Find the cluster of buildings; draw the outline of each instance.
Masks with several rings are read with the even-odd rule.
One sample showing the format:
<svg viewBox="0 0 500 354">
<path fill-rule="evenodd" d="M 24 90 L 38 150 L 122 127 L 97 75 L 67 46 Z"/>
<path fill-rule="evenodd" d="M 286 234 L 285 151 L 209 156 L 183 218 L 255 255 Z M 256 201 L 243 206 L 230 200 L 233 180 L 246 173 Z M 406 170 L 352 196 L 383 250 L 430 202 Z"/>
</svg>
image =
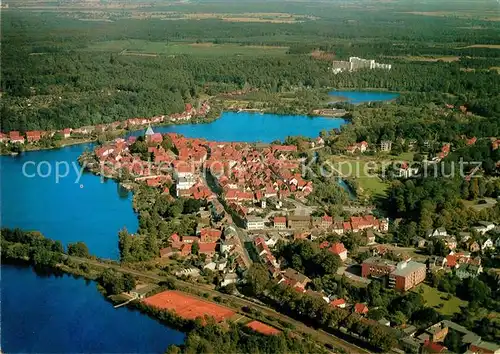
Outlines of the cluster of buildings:
<svg viewBox="0 0 500 354">
<path fill-rule="evenodd" d="M 376 219 L 373 215 L 353 216 L 346 221 L 342 218 L 334 218 L 328 215 L 325 215 L 321 217 L 316 217 L 301 215 L 291 215 L 287 216 L 275 216 L 273 219 L 273 225 L 275 229 L 283 229 L 306 230 L 313 228 L 321 228 L 339 235 L 350 232 L 360 232 L 364 230 L 373 230 L 381 232 L 387 232 L 389 227 L 389 223 L 387 219 Z M 369 244 L 374 242 L 368 242 Z"/>
<path fill-rule="evenodd" d="M 435 240 L 441 240 L 449 252 L 449 254 L 443 257 L 439 256 L 433 256 L 428 259 L 428 267 L 430 271 L 441 270 L 452 272 L 461 279 L 479 276 L 483 271 L 482 263 L 480 253 L 500 247 L 500 236 L 498 236 L 500 228 L 491 222 L 481 221 L 477 225 L 472 227 L 472 231 L 479 237 L 474 238 L 471 232 L 459 232 L 460 242 L 457 241 L 457 237 L 448 234 L 445 228 L 439 228 L 427 231 L 425 237 L 417 237 L 414 244 L 418 247 L 425 247 L 426 243 Z M 458 251 L 459 246 L 462 251 Z"/>
<path fill-rule="evenodd" d="M 303 200 L 313 191 L 312 181 L 304 180 L 299 172 L 301 160 L 295 157 L 296 146 L 273 145 L 260 148 L 244 143 L 234 143 L 214 142 L 203 139 L 194 139 L 171 133 L 164 135 L 155 132 L 149 127 L 146 133 L 146 141 L 149 145 L 148 152 L 152 154 L 152 161 L 141 160 L 141 156 L 131 154 L 129 147 L 136 142 L 136 137 L 130 137 L 126 140 L 120 139 L 96 149 L 96 157 L 105 165 L 107 174 L 125 168 L 140 180 L 151 186 L 160 186 L 167 182 L 175 183 L 176 196 L 210 200 L 216 198 L 207 185 L 205 178 L 208 171 L 212 176 L 224 199 L 239 216 L 247 222 L 249 229 L 261 228 L 261 222 L 251 219 L 256 210 L 255 205 L 260 205 L 260 209 L 265 208 L 267 198 L 282 199 L 293 195 L 296 199 Z M 172 142 L 172 148 L 167 150 L 160 145 L 165 138 Z"/>
<path fill-rule="evenodd" d="M 250 262 L 246 254 L 240 239 L 234 226 L 226 226 L 224 229 L 207 226 L 199 226 L 194 236 L 180 236 L 177 234 L 172 234 L 169 239 L 169 246 L 160 249 L 160 258 L 169 258 L 175 256 L 185 258 L 187 257 L 205 255 L 205 262 L 201 267 L 204 269 L 222 273 L 221 286 L 226 286 L 236 282 L 240 279 L 236 272 L 245 270 L 249 268 Z M 185 269 L 179 273 L 180 275 L 195 276 L 199 276 L 199 269 Z"/>
<path fill-rule="evenodd" d="M 391 70 L 392 66 L 391 64 L 386 64 L 378 63 L 372 59 L 365 59 L 357 57 L 350 57 L 348 61 L 332 61 L 332 71 L 336 74 L 347 71 L 350 72 L 359 70 L 364 69 L 376 69 Z"/>
<path fill-rule="evenodd" d="M 185 256 L 192 254 L 192 247 L 194 243 L 197 243 L 199 248 L 197 253 L 207 255 L 208 257 L 212 257 L 216 254 L 217 243 L 220 239 L 222 235 L 222 231 L 217 229 L 207 228 L 202 228 L 196 236 L 184 236 L 180 237 L 177 233 L 170 236 L 170 247 L 160 249 L 160 257 L 169 257 L 175 254 L 186 257 Z"/>
<path fill-rule="evenodd" d="M 58 132 L 65 138 L 69 138 L 71 134 L 71 128 L 66 128 L 60 131 L 27 131 L 24 135 L 18 131 L 11 131 L 7 134 L 3 133 L 0 133 L 0 143 L 22 144 L 29 143 L 27 144 L 35 143 L 39 141 L 43 138 L 51 138 Z"/>
<path fill-rule="evenodd" d="M 453 332 L 458 340 L 457 344 L 464 353 L 500 354 L 500 345 L 482 340 L 481 336 L 454 322 L 447 320 L 443 320 L 419 331 L 415 326 L 409 326 L 403 329 L 403 337 L 400 342 L 401 346 L 406 350 L 412 352 L 419 351 L 423 353 L 450 353 L 450 350 L 444 344 L 447 337 Z"/>
<path fill-rule="evenodd" d="M 92 126 L 86 126 L 74 129 L 70 128 L 65 128 L 61 130 L 49 131 L 43 131 L 39 130 L 33 131 L 26 131 L 24 134 L 18 131 L 11 131 L 8 133 L 0 133 L 0 143 L 23 144 L 28 143 L 35 143 L 39 141 L 43 138 L 52 138 L 56 133 L 60 133 L 63 138 L 68 138 L 72 136 L 83 136 L 115 130 L 121 128 L 135 129 L 150 124 L 160 124 L 169 122 L 173 123 L 178 122 L 187 121 L 193 118 L 206 116 L 210 110 L 210 106 L 208 102 L 204 101 L 197 110 L 190 104 L 186 104 L 184 113 L 175 113 L 168 116 L 161 115 L 150 118 L 132 118 L 125 121 L 116 121 L 111 123 Z"/>
<path fill-rule="evenodd" d="M 368 150 L 369 144 L 365 141 L 364 141 L 351 145 L 349 145 L 346 149 L 346 153 L 353 154 L 357 152 L 362 153 L 366 152 Z"/>
</svg>

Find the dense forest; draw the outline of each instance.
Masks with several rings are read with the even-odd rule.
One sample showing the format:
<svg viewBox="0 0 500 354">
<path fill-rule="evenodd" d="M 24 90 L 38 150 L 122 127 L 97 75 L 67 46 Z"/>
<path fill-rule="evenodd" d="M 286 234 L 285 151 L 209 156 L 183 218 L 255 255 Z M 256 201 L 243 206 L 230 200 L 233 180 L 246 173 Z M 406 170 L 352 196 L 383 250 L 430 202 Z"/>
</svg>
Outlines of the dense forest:
<svg viewBox="0 0 500 354">
<path fill-rule="evenodd" d="M 320 19 L 294 23 L 235 23 L 211 19 L 199 21 L 176 21 L 120 19 L 109 22 L 86 22 L 49 13 L 21 13 L 15 10 L 4 12 L 2 19 L 3 40 L 1 78 L 2 101 L 1 105 L 2 131 L 39 129 L 46 130 L 97 124 L 139 116 L 150 116 L 183 111 L 184 102 L 192 102 L 203 95 L 211 95 L 251 86 L 265 92 L 294 92 L 305 89 L 314 90 L 328 87 L 361 89 L 366 88 L 380 88 L 404 92 L 400 102 L 413 105 L 428 101 L 467 104 L 471 111 L 498 119 L 500 87 L 499 75 L 489 68 L 499 66 L 498 49 L 466 46 L 475 43 L 494 43 L 498 33 L 498 26 L 493 22 L 455 18 L 427 19 L 423 24 L 418 16 L 400 13 L 368 12 L 330 8 L 324 4 L 316 4 L 305 11 L 315 13 Z M 288 47 L 287 54 L 265 55 L 258 51 L 253 55 L 225 55 L 223 51 L 215 55 L 167 55 L 127 56 L 112 47 L 97 50 L 91 49 L 93 44 L 128 40 L 141 40 L 159 47 L 177 43 L 235 43 L 241 45 L 274 45 Z M 309 53 L 316 48 L 333 54 L 336 59 L 345 59 L 351 56 L 375 58 L 379 61 L 393 63 L 393 70 L 388 72 L 377 70 L 335 75 L 329 70 L 329 62 L 312 58 Z M 404 56 L 440 55 L 460 56 L 460 61 L 444 62 L 407 61 Z M 299 5 L 287 3 L 288 7 L 300 15 L 306 10 Z M 465 29 L 472 22 L 485 28 L 480 32 Z M 439 44 L 429 45 L 428 40 Z"/>
</svg>

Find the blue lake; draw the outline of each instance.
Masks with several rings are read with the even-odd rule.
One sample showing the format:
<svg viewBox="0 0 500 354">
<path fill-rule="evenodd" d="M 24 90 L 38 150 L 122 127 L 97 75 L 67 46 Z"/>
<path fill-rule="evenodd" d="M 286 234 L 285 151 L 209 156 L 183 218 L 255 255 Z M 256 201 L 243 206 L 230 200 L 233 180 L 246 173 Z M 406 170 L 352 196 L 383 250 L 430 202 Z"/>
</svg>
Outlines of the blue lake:
<svg viewBox="0 0 500 354">
<path fill-rule="evenodd" d="M 95 283 L 65 275 L 61 277 L 36 275 L 31 268 L 11 265 L 2 265 L 2 287 L 1 291 L 2 303 L 2 351 L 6 353 L 163 353 L 169 344 L 181 344 L 185 337 L 183 333 L 173 330 L 138 312 L 130 310 L 125 307 L 114 309 L 97 290 Z"/>
<path fill-rule="evenodd" d="M 155 132 L 165 133 L 172 132 L 178 133 L 193 138 L 205 138 L 209 140 L 220 141 L 257 142 L 269 143 L 275 140 L 279 140 L 283 141 L 287 136 L 297 136 L 299 135 L 311 138 L 318 137 L 320 130 L 330 130 L 341 126 L 345 124 L 345 120 L 337 118 L 311 117 L 299 115 L 286 115 L 264 114 L 244 112 L 239 113 L 235 112 L 224 112 L 220 118 L 210 123 L 204 124 L 196 124 L 174 125 L 158 127 L 153 128 Z M 131 133 L 131 135 L 138 135 L 143 134 L 143 131 Z"/>
<path fill-rule="evenodd" d="M 132 209 L 131 194 L 121 194 L 118 184 L 111 180 L 103 183 L 100 178 L 85 172 L 78 181 L 78 166 L 77 158 L 87 149 L 91 149 L 93 144 L 79 144 L 58 149 L 28 152 L 15 157 L 0 156 L 1 172 L 1 221 L 3 227 L 19 227 L 24 229 L 41 231 L 46 237 L 59 240 L 66 244 L 70 242 L 84 241 L 96 256 L 118 259 L 117 232 L 125 226 L 130 232 L 136 232 L 138 225 L 137 217 Z M 55 171 L 59 162 L 59 171 L 64 174 L 66 170 L 62 162 L 69 166 L 68 176 L 56 181 Z M 42 177 L 49 173 L 49 167 L 53 172 L 47 177 Z M 37 174 L 37 167 L 41 173 Z"/>
<path fill-rule="evenodd" d="M 2 330 L 1 347 L 4 352 L 24 353 L 57 352 L 66 353 L 85 352 L 90 353 L 132 352 L 149 353 L 163 352 L 168 345 L 182 341 L 183 335 L 167 328 L 138 313 L 123 309 L 115 310 L 97 291 L 94 284 L 86 285 L 85 281 L 70 277 L 56 278 L 37 277 L 30 269 L 4 265 L 1 269 L 2 306 L 1 311 Z M 16 157 L 0 156 L 1 226 L 41 231 L 45 236 L 65 243 L 83 241 L 88 245 L 91 253 L 101 257 L 117 259 L 118 255 L 117 232 L 125 226 L 130 232 L 136 232 L 138 225 L 137 217 L 132 209 L 131 195 L 122 191 L 114 181 L 102 182 L 99 177 L 85 172 L 78 181 L 78 156 L 87 149 L 92 149 L 93 144 L 82 144 L 59 149 L 24 153 Z M 155 128 L 157 132 L 177 132 L 189 137 L 202 137 L 213 140 L 224 141 L 270 142 L 277 139 L 283 140 L 290 135 L 317 137 L 321 130 L 337 128 L 346 122 L 341 119 L 242 113 L 224 113 L 220 119 L 207 124 L 170 126 Z M 68 175 L 56 181 L 55 170 L 58 163 L 60 172 L 65 174 L 65 162 L 69 168 Z M 42 175 L 36 173 L 37 165 Z M 52 173 L 48 174 L 50 166 Z"/>
<path fill-rule="evenodd" d="M 329 91 L 329 95 L 345 98 L 346 101 L 353 104 L 367 103 L 372 102 L 390 101 L 396 99 L 401 95 L 399 93 L 382 91 L 339 91 L 335 90 L 330 92 Z"/>
</svg>

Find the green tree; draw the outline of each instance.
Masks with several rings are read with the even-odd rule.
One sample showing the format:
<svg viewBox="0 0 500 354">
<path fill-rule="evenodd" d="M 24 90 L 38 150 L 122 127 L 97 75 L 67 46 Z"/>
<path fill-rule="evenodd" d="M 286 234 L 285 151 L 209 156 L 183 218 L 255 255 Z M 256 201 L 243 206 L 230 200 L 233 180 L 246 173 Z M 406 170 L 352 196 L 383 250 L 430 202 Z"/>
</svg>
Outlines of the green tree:
<svg viewBox="0 0 500 354">
<path fill-rule="evenodd" d="M 194 255 L 198 255 L 199 253 L 199 244 L 196 240 L 192 245 L 191 252 Z"/>
<path fill-rule="evenodd" d="M 128 273 L 125 273 L 123 277 L 123 287 L 125 292 L 128 292 L 136 288 L 136 281 L 135 277 Z"/>
<path fill-rule="evenodd" d="M 247 273 L 246 278 L 248 291 L 254 296 L 261 295 L 268 285 L 270 280 L 270 276 L 268 271 L 262 264 L 254 263 L 250 268 Z"/>
<path fill-rule="evenodd" d="M 68 254 L 71 256 L 86 258 L 87 258 L 91 255 L 89 255 L 89 250 L 87 246 L 84 242 L 75 242 L 77 243 L 72 243 L 68 244 Z"/>
</svg>

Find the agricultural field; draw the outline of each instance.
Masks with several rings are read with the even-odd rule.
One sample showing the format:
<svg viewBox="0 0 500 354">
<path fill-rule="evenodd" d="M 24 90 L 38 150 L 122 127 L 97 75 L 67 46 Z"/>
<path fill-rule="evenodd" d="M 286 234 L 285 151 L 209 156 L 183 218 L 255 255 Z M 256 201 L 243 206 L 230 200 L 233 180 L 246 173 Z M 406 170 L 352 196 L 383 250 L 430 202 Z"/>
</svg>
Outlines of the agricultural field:
<svg viewBox="0 0 500 354">
<path fill-rule="evenodd" d="M 500 49 L 500 44 L 473 44 L 475 45 L 471 45 L 464 47 L 463 47 L 459 49 L 468 48 L 483 48 L 496 49 Z"/>
<path fill-rule="evenodd" d="M 462 300 L 457 297 L 440 291 L 435 288 L 429 286 L 425 284 L 420 284 L 411 291 L 421 292 L 427 306 L 435 308 L 439 312 L 444 315 L 452 315 L 461 311 L 460 306 L 467 306 L 467 301 Z"/>
<path fill-rule="evenodd" d="M 429 62 L 436 62 L 440 61 L 447 62 L 452 62 L 459 61 L 461 57 L 457 56 L 399 56 L 397 57 L 392 57 L 392 58 L 405 60 L 408 61 Z"/>
<path fill-rule="evenodd" d="M 438 17 L 455 17 L 467 19 L 478 19 L 486 21 L 494 21 L 492 22 L 500 21 L 500 17 L 497 11 L 473 11 L 470 10 L 466 11 L 436 11 L 420 12 L 416 11 L 406 12 L 409 14 L 425 16 Z"/>
<path fill-rule="evenodd" d="M 238 56 L 242 55 L 255 56 L 270 55 L 268 56 L 285 55 L 288 49 L 287 47 L 269 46 L 259 46 L 253 45 L 245 46 L 237 44 L 192 43 L 157 42 L 142 40 L 117 40 L 94 43 L 83 50 L 88 51 L 114 52 L 123 55 L 153 56 L 160 55 L 189 55 L 212 56 Z"/>
</svg>

